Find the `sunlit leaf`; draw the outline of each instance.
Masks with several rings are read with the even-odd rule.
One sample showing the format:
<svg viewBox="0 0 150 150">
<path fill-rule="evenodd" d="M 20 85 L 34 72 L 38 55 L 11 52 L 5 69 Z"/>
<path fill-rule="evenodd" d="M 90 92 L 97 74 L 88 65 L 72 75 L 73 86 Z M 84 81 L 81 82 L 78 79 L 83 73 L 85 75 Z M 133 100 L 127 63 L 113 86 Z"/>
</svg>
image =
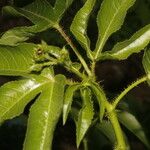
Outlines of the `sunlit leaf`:
<svg viewBox="0 0 150 150">
<path fill-rule="evenodd" d="M 65 124 L 69 113 L 71 109 L 71 106 L 73 99 L 74 92 L 78 89 L 80 85 L 78 84 L 73 84 L 75 85 L 71 85 L 66 89 L 64 98 L 63 111 L 63 124 Z"/>
<path fill-rule="evenodd" d="M 131 54 L 140 52 L 142 50 L 150 43 L 150 25 L 149 25 L 145 26 L 145 27 L 141 29 L 133 35 L 130 39 L 123 42 L 119 42 L 121 43 L 116 44 L 112 50 L 113 51 L 109 51 L 101 55 L 105 58 L 101 58 L 104 59 L 114 59 L 123 60 L 129 57 Z"/>
<path fill-rule="evenodd" d="M 57 75 L 44 89 L 39 97 L 36 101 L 31 108 L 28 122 L 28 126 L 25 140 L 24 145 L 24 150 L 30 150 L 28 149 L 37 150 L 47 150 L 51 149 L 52 145 L 52 141 L 55 128 L 62 111 L 63 104 L 63 100 L 65 81 L 65 77 L 61 75 Z"/>
<path fill-rule="evenodd" d="M 100 87 L 96 84 L 91 84 L 91 86 L 92 90 L 95 95 L 99 105 L 100 110 L 99 115 L 101 123 L 105 112 L 105 105 L 104 100 L 106 99 L 105 94 L 105 92 L 104 94 Z"/>
<path fill-rule="evenodd" d="M 78 148 L 83 138 L 90 126 L 92 122 L 93 117 L 94 115 L 93 104 L 91 100 L 91 93 L 90 89 L 86 88 L 87 89 L 81 89 L 81 93 L 82 101 L 83 101 L 82 108 L 79 113 L 78 120 L 76 123 L 77 128 L 76 131 L 76 136 L 77 146 Z"/>
<path fill-rule="evenodd" d="M 83 7 L 78 11 L 71 25 L 71 31 L 79 42 L 80 42 L 83 47 L 87 52 L 87 53 L 90 58 L 92 57 L 90 49 L 90 41 L 87 35 L 87 31 L 86 33 L 89 18 L 90 16 L 90 14 L 95 4 L 95 0 L 87 0 Z"/>
<path fill-rule="evenodd" d="M 41 92 L 43 87 L 47 85 L 49 82 L 50 81 L 46 78 L 41 76 L 35 76 L 30 79 L 24 79 L 16 81 L 13 81 L 5 84 L 1 87 L 0 88 L 0 122 L 2 122 L 5 120 L 10 119 L 19 115 L 22 113 L 25 107 L 37 94 Z"/>
<path fill-rule="evenodd" d="M 14 75 L 16 76 L 21 75 L 25 75 L 30 72 L 30 68 L 33 64 L 33 56 L 36 46 L 35 44 L 23 43 L 19 45 L 14 47 L 8 46 L 0 46 L 0 75 Z"/>
<path fill-rule="evenodd" d="M 35 33 L 42 32 L 44 29 L 45 31 L 46 26 L 45 24 L 41 24 L 39 25 L 35 25 L 28 27 L 18 27 L 11 29 L 7 31 L 1 36 L 0 41 L 0 45 L 6 45 L 13 46 L 17 45 L 21 42 L 25 41 L 29 39 L 29 37 L 31 37 L 35 35 Z"/>
<path fill-rule="evenodd" d="M 102 3 L 100 11 L 98 12 L 97 21 L 97 22 L 99 33 L 98 39 L 95 51 L 95 59 L 100 56 L 100 54 L 107 40 L 110 36 L 113 33 L 120 29 L 122 25 L 126 15 L 127 11 L 135 2 L 135 0 L 104 0 Z"/>
<path fill-rule="evenodd" d="M 35 0 L 34 2 L 22 8 L 17 8 L 9 6 L 7 6 L 3 8 L 5 12 L 9 11 L 9 13 L 12 12 L 12 14 L 18 14 L 25 17 L 31 21 L 31 22 L 36 25 L 29 27 L 19 27 L 12 29 L 8 31 L 2 36 L 0 40 L 0 44 L 2 44 L 6 45 L 5 39 L 9 40 L 8 41 L 7 45 L 14 45 L 18 43 L 26 40 L 30 37 L 34 35 L 35 33 L 43 31 L 49 28 L 54 28 L 58 25 L 60 20 L 61 20 L 62 16 L 67 8 L 70 6 L 73 0 L 61 0 L 61 2 L 60 4 L 60 0 L 57 0 L 54 7 L 52 7 L 50 3 L 46 0 Z"/>
</svg>

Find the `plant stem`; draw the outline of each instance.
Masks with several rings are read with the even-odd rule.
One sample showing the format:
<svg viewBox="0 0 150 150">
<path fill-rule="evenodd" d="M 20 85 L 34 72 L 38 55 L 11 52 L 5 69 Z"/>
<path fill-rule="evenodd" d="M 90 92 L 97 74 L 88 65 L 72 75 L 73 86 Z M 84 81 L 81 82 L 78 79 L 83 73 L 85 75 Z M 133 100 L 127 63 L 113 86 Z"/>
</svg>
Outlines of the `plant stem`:
<svg viewBox="0 0 150 150">
<path fill-rule="evenodd" d="M 115 109 L 118 104 L 123 97 L 131 90 L 138 85 L 146 81 L 147 79 L 146 75 L 145 77 L 141 77 L 143 78 L 137 80 L 137 81 L 134 82 L 130 85 L 117 97 L 113 103 L 113 109 Z"/>
<path fill-rule="evenodd" d="M 116 137 L 117 143 L 117 145 L 115 145 L 115 150 L 126 150 L 126 146 L 122 130 L 119 123 L 116 112 L 114 111 L 116 110 L 109 111 L 112 109 L 112 105 L 108 103 L 106 105 L 106 110 L 110 113 L 108 115 L 111 123 L 113 127 Z"/>
<path fill-rule="evenodd" d="M 85 61 L 77 50 L 76 48 L 69 37 L 68 36 L 64 31 L 60 25 L 56 25 L 55 27 L 59 32 L 62 36 L 67 42 L 70 46 L 80 61 L 88 75 L 91 76 L 91 72 Z"/>
<path fill-rule="evenodd" d="M 81 73 L 76 69 L 77 68 L 65 66 L 65 68 L 69 71 L 71 71 L 75 74 L 82 79 L 84 79 L 86 77 Z"/>
<path fill-rule="evenodd" d="M 84 150 L 88 150 L 88 142 L 86 138 L 83 139 L 83 144 Z"/>
<path fill-rule="evenodd" d="M 126 146 L 123 134 L 118 120 L 117 115 L 115 111 L 114 109 L 113 111 L 113 105 L 109 103 L 105 95 L 105 93 L 102 88 L 94 86 L 94 89 L 93 86 L 90 87 L 96 92 L 99 92 L 98 96 L 99 94 L 103 100 L 104 101 L 106 110 L 108 114 L 108 117 L 112 125 L 116 136 L 117 144 L 115 148 L 115 150 L 125 150 L 127 149 Z"/>
<path fill-rule="evenodd" d="M 91 65 L 92 77 L 95 78 L 95 70 L 96 62 L 94 60 Z M 95 79 L 94 78 L 94 80 L 95 80 Z"/>
</svg>

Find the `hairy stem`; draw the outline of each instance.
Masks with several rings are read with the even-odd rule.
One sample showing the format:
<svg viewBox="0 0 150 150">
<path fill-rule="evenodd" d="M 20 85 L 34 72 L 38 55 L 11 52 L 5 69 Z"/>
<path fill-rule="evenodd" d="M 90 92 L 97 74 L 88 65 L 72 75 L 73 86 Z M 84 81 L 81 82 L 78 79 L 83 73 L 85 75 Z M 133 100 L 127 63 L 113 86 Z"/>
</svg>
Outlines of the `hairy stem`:
<svg viewBox="0 0 150 150">
<path fill-rule="evenodd" d="M 117 97 L 113 103 L 113 109 L 115 109 L 118 104 L 123 97 L 131 90 L 138 85 L 146 81 L 147 79 L 147 77 L 142 77 L 142 78 L 137 80 L 137 81 L 134 82 L 130 85 Z"/>
<path fill-rule="evenodd" d="M 84 79 L 85 78 L 84 74 L 80 73 L 76 68 L 72 67 L 65 66 L 65 67 L 67 70 L 72 72 L 78 76 L 79 78 Z"/>
<path fill-rule="evenodd" d="M 95 70 L 96 62 L 94 60 L 91 65 L 92 76 L 94 79 L 95 81 Z"/>
<path fill-rule="evenodd" d="M 88 142 L 86 138 L 83 139 L 83 144 L 84 150 L 88 150 Z"/>
<path fill-rule="evenodd" d="M 108 117 L 113 127 L 116 137 L 117 142 L 115 146 L 115 150 L 124 150 L 128 149 L 126 147 L 125 141 L 122 130 L 119 123 L 116 112 L 115 111 L 114 109 L 113 111 L 113 105 L 109 103 L 105 95 L 105 93 L 102 88 L 97 88 L 95 85 L 95 88 L 91 87 L 92 88 L 94 88 L 92 89 L 97 91 L 95 92 L 99 91 L 99 95 L 101 95 L 101 99 L 102 97 L 105 104 L 105 107 L 108 114 Z M 98 89 L 95 89 L 96 88 Z"/>
<path fill-rule="evenodd" d="M 108 104 L 111 105 L 106 107 L 106 108 L 109 113 L 108 115 L 111 123 L 113 127 L 116 137 L 117 142 L 115 146 L 115 150 L 126 150 L 126 148 L 127 150 L 125 141 L 122 130 L 119 123 L 116 112 L 114 111 L 116 110 L 114 110 L 110 112 L 109 112 L 112 106 L 113 105 Z"/>
<path fill-rule="evenodd" d="M 88 66 L 83 58 L 77 50 L 76 48 L 69 37 L 68 36 L 64 31 L 60 25 L 58 25 L 55 27 L 66 41 L 70 46 L 80 61 L 88 75 L 91 76 L 91 72 Z"/>
</svg>

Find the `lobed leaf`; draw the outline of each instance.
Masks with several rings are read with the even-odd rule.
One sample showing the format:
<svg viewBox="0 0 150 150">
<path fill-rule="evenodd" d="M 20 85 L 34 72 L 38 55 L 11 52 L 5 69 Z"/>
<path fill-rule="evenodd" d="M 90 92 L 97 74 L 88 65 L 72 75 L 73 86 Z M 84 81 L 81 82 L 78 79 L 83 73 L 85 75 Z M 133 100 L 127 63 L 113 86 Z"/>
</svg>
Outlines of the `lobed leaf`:
<svg viewBox="0 0 150 150">
<path fill-rule="evenodd" d="M 23 42 L 27 40 L 31 37 L 35 35 L 35 33 L 42 32 L 46 28 L 48 27 L 44 24 L 38 24 L 40 25 L 35 25 L 27 27 L 16 27 L 7 31 L 1 36 L 0 41 L 0 45 L 12 46 L 16 46 L 17 45 L 21 42 Z"/>
<path fill-rule="evenodd" d="M 12 75 L 16 76 L 21 75 L 21 76 L 25 75 L 30 72 L 30 68 L 33 64 L 33 58 L 34 50 L 36 47 L 36 45 L 35 44 L 23 43 L 19 45 L 14 47 L 8 46 L 0 46 L 0 75 Z"/>
<path fill-rule="evenodd" d="M 12 29 L 8 31 L 2 36 L 0 40 L 0 44 L 8 45 L 15 45 L 20 42 L 22 42 L 26 40 L 30 37 L 34 35 L 36 33 L 41 32 L 49 28 L 54 28 L 58 25 L 60 20 L 61 20 L 62 16 L 65 11 L 71 4 L 73 0 L 61 0 L 61 2 L 60 4 L 60 0 L 57 0 L 55 5 L 54 8 L 51 5 L 47 0 L 35 0 L 34 2 L 22 8 L 14 8 L 10 6 L 7 6 L 3 8 L 5 12 L 11 12 L 16 15 L 17 14 L 25 17 L 31 21 L 35 25 L 28 27 L 19 27 Z M 5 39 L 9 39 L 9 43 L 8 41 L 6 44 Z"/>
<path fill-rule="evenodd" d="M 77 146 L 78 148 L 80 144 L 86 133 L 90 126 L 91 125 L 94 114 L 93 108 L 93 104 L 91 100 L 91 90 L 87 88 L 85 89 L 81 89 L 81 95 L 83 103 L 82 109 L 81 109 L 79 113 L 78 120 L 76 123 L 76 128 L 77 126 L 76 133 L 76 137 L 77 135 L 76 140 Z"/>
<path fill-rule="evenodd" d="M 87 35 L 86 29 L 87 31 L 87 26 L 90 15 L 91 12 L 95 4 L 95 1 L 97 0 L 87 0 L 83 7 L 78 11 L 71 25 L 71 31 L 79 42 L 80 42 L 84 49 L 86 50 L 89 57 L 90 58 L 92 58 L 90 47 L 90 41 Z"/>
<path fill-rule="evenodd" d="M 73 96 L 75 92 L 80 86 L 79 84 L 73 84 L 75 85 L 71 85 L 66 89 L 64 97 L 63 112 L 63 124 L 65 124 L 69 113 L 70 112 L 73 99 Z"/>
<path fill-rule="evenodd" d="M 147 139 L 143 129 L 141 125 L 134 115 L 133 115 L 130 113 L 121 111 L 119 112 L 118 113 L 118 117 L 120 122 L 129 130 L 136 136 L 149 148 L 150 148 L 150 145 L 148 140 Z"/>
<path fill-rule="evenodd" d="M 115 45 L 113 49 L 111 50 L 113 51 L 109 51 L 105 53 L 103 53 L 103 55 L 104 59 L 108 58 L 110 59 L 114 59 L 123 60 L 129 57 L 131 54 L 140 52 L 142 50 L 150 43 L 150 25 L 149 25 L 145 26 L 145 27 L 141 29 L 133 35 L 130 39 L 123 42 L 121 42 Z"/>
<path fill-rule="evenodd" d="M 47 150 L 51 149 L 52 145 L 52 141 L 55 128 L 62 111 L 63 101 L 64 90 L 65 82 L 65 77 L 61 75 L 56 75 L 58 76 L 55 76 L 54 80 L 50 82 L 49 83 L 48 85 L 44 87 L 44 89 L 39 97 L 33 105 L 30 110 L 30 113 L 28 122 L 28 126 L 25 140 L 24 145 L 24 150 L 30 150 L 28 149 L 37 150 Z"/>
<path fill-rule="evenodd" d="M 127 11 L 135 2 L 135 0 L 104 0 L 102 3 L 100 11 L 98 13 L 97 19 L 98 31 L 99 29 L 98 40 L 96 45 L 95 54 L 95 59 L 97 59 L 99 57 L 102 50 L 106 42 L 112 33 L 113 33 L 120 29 L 126 15 Z"/>
<path fill-rule="evenodd" d="M 1 87 L 0 88 L 0 123 L 8 119 L 10 119 L 19 115 L 22 113 L 25 107 L 37 94 L 41 92 L 43 87 L 47 85 L 49 82 L 49 80 L 48 79 L 41 76 L 35 76 L 30 79 L 24 79 L 17 81 L 13 81 L 5 84 Z"/>
<path fill-rule="evenodd" d="M 148 83 L 150 86 L 150 49 L 147 49 L 144 54 L 143 59 L 143 65 L 146 73 L 148 77 Z"/>
</svg>

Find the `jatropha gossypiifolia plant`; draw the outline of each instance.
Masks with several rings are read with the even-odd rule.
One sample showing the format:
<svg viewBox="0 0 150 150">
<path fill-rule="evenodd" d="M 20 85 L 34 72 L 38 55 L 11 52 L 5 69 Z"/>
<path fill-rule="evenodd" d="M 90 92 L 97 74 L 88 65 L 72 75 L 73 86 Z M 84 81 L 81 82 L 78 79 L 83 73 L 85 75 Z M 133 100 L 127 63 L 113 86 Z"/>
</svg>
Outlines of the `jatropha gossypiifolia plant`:
<svg viewBox="0 0 150 150">
<path fill-rule="evenodd" d="M 135 0 L 103 0 L 97 15 L 96 20 L 98 31 L 98 38 L 94 50 L 91 50 L 91 45 L 90 40 L 87 34 L 88 22 L 94 8 L 96 4 L 96 0 L 86 0 L 80 10 L 76 14 L 71 24 L 70 30 L 76 40 L 82 47 L 86 55 L 83 57 L 71 37 L 67 35 L 60 23 L 65 12 L 68 8 L 72 4 L 73 0 L 56 0 L 53 7 L 48 0 L 37 0 L 22 8 L 7 6 L 2 11 L 11 13 L 12 15 L 23 16 L 32 22 L 33 26 L 16 27 L 4 33 L 0 39 L 0 75 L 15 76 L 21 76 L 18 80 L 9 82 L 0 87 L 0 121 L 1 123 L 8 119 L 11 119 L 19 115 L 23 112 L 25 107 L 31 100 L 35 99 L 30 109 L 28 120 L 26 136 L 24 142 L 23 149 L 28 150 L 47 150 L 52 149 L 52 141 L 55 128 L 61 115 L 63 119 L 63 124 L 65 124 L 68 117 L 70 117 L 75 121 L 76 127 L 76 143 L 78 148 L 82 140 L 86 139 L 86 134 L 90 126 L 96 126 L 114 145 L 114 150 L 125 150 L 130 149 L 127 139 L 121 128 L 120 123 L 132 132 L 149 148 L 149 143 L 141 126 L 137 119 L 130 112 L 124 111 L 117 107 L 119 103 L 129 91 L 141 83 L 146 82 L 150 83 L 150 50 L 148 47 L 150 40 L 150 24 L 137 31 L 131 38 L 125 41 L 117 43 L 112 50 L 103 51 L 104 47 L 109 37 L 115 32 L 121 28 L 128 9 L 134 5 Z M 143 66 L 146 72 L 144 76 L 132 83 L 116 97 L 112 100 L 108 99 L 100 83 L 97 84 L 95 70 L 96 63 L 105 60 L 126 60 L 131 54 L 139 52 L 144 49 Z M 38 33 L 51 28 L 54 28 L 65 40 L 67 44 L 61 47 L 49 45 L 41 39 L 42 42 L 38 44 L 30 43 L 29 39 Z M 55 74 L 55 68 L 58 65 L 79 77 L 79 81 L 74 81 L 62 74 Z M 81 107 L 71 106 L 76 92 L 79 94 L 79 100 L 73 101 Z M 71 48 L 78 60 L 77 62 L 72 61 L 69 52 Z M 95 109 L 94 105 L 99 105 L 99 110 Z M 85 150 L 87 149 L 87 145 L 84 145 Z"/>
</svg>

